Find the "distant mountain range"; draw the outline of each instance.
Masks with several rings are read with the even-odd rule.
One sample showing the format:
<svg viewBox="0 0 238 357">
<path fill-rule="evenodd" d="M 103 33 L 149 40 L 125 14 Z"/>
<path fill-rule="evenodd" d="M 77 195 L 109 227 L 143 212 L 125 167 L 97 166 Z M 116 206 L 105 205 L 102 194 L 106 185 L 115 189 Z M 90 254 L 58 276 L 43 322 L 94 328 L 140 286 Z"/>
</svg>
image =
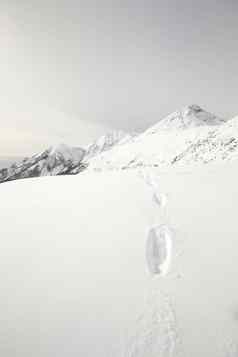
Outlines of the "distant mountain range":
<svg viewBox="0 0 238 357">
<path fill-rule="evenodd" d="M 22 157 L 12 157 L 14 156 L 10 157 L 0 156 L 0 171 L 3 168 L 10 167 L 13 163 L 18 162 L 19 162 L 24 158 Z"/>
<path fill-rule="evenodd" d="M 21 161 L 17 163 L 12 164 L 9 168 L 5 168 L 0 170 L 0 182 L 4 182 L 19 179 L 33 177 L 58 175 L 69 174 L 73 171 L 78 173 L 86 166 L 81 162 L 85 154 L 85 150 L 80 148 L 72 148 L 62 144 L 58 146 L 50 148 L 41 153 L 35 155 L 29 158 L 26 158 Z"/>
<path fill-rule="evenodd" d="M 72 147 L 62 144 L 56 147 L 49 148 L 43 152 L 13 164 L 9 167 L 0 170 L 0 182 L 4 182 L 22 178 L 55 175 L 77 174 L 84 170 L 117 170 L 151 166 L 161 168 L 171 168 L 178 165 L 205 164 L 212 161 L 230 160 L 238 157 L 238 117 L 227 121 L 202 109 L 197 105 L 191 105 L 169 115 L 142 133 L 134 135 L 120 131 L 114 131 L 102 136 L 86 148 Z"/>
</svg>

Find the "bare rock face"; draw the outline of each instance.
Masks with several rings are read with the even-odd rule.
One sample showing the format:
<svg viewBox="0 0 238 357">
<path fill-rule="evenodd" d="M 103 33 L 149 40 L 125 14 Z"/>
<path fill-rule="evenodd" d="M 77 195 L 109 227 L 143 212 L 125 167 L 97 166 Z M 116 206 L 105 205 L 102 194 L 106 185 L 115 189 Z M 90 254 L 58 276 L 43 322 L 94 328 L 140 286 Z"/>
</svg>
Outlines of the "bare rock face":
<svg viewBox="0 0 238 357">
<path fill-rule="evenodd" d="M 66 145 L 62 144 L 58 146 L 50 148 L 41 153 L 35 155 L 29 158 L 26 158 L 19 163 L 15 163 L 8 168 L 0 169 L 0 183 L 13 180 L 25 178 L 44 176 L 48 176 L 70 174 L 75 174 L 79 172 L 85 168 L 85 164 L 82 162 L 85 155 L 85 150 L 81 148 L 75 147 L 70 147 Z"/>
</svg>

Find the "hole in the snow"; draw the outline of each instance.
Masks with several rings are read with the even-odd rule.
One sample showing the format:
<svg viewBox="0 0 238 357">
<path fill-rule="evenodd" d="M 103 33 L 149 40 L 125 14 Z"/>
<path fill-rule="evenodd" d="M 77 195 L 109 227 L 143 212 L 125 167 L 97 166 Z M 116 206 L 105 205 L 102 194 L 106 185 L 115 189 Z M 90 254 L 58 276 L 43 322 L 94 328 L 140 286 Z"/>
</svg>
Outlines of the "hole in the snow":
<svg viewBox="0 0 238 357">
<path fill-rule="evenodd" d="M 148 268 L 151 274 L 166 275 L 170 267 L 172 251 L 172 237 L 170 229 L 165 225 L 158 225 L 160 226 L 155 226 L 150 229 L 148 233 L 146 248 L 146 257 Z"/>
</svg>

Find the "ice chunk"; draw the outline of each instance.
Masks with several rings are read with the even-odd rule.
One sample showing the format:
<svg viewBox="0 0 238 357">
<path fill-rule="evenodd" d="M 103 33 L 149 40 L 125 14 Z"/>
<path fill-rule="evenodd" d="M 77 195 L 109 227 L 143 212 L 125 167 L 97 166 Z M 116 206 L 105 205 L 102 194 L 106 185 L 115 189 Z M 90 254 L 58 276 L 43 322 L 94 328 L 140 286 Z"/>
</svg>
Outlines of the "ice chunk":
<svg viewBox="0 0 238 357">
<path fill-rule="evenodd" d="M 151 274 L 166 275 L 169 269 L 171 261 L 172 249 L 172 240 L 171 235 L 172 237 L 171 231 L 167 225 L 161 225 L 152 227 L 149 231 L 148 235 L 146 247 L 146 257 L 148 268 Z"/>
</svg>

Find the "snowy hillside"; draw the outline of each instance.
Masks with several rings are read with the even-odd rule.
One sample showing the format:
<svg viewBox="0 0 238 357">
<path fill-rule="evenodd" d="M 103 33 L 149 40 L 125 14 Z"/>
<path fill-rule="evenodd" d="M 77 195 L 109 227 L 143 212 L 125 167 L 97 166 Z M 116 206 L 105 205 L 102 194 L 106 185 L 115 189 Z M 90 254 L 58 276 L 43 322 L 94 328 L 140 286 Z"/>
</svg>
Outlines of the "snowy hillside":
<svg viewBox="0 0 238 357">
<path fill-rule="evenodd" d="M 1 209 L 0 271 L 1 281 L 0 328 L 3 337 L 0 344 L 0 355 L 10 357 L 20 356 L 29 357 L 79 357 L 212 357 L 236 357 L 238 350 L 237 325 L 237 307 L 238 295 L 237 276 L 238 266 L 237 213 L 238 192 L 236 188 L 238 162 L 207 166 L 182 173 L 171 172 L 160 174 L 155 169 L 97 173 L 83 172 L 79 175 L 50 177 L 11 182 L 0 186 Z"/>
<path fill-rule="evenodd" d="M 217 117 L 217 116 L 208 112 L 204 110 L 198 105 L 191 105 L 185 107 L 180 110 L 173 113 L 169 115 L 147 130 L 144 134 L 151 134 L 155 133 L 160 130 L 170 130 L 185 129 L 192 128 L 205 125 L 206 126 L 210 126 L 219 125 L 225 122 L 225 120 Z"/>
<path fill-rule="evenodd" d="M 39 154 L 33 156 L 33 157 L 24 159 L 24 160 L 18 163 L 13 164 L 9 168 L 5 168 L 0 170 L 0 182 L 4 182 L 18 179 L 23 178 L 54 175 L 69 174 L 73 170 L 77 170 L 77 173 L 84 168 L 82 161 L 85 154 L 84 150 L 80 148 L 73 148 L 62 144 L 55 147 L 50 148 Z"/>
<path fill-rule="evenodd" d="M 90 160 L 89 169 L 95 170 L 116 169 L 125 169 L 139 167 L 157 167 L 161 169 L 169 169 L 181 164 L 207 163 L 208 155 L 212 161 L 221 159 L 228 160 L 235 156 L 237 151 L 235 145 L 236 140 L 238 140 L 238 119 L 233 119 L 233 124 L 231 129 L 231 121 L 227 121 L 220 119 L 196 106 L 189 106 L 167 117 L 154 126 L 138 136 L 133 140 L 120 147 L 115 147 L 111 150 L 95 157 Z M 196 152 L 193 156 L 190 154 Z"/>
<path fill-rule="evenodd" d="M 209 132 L 201 132 L 201 133 L 194 142 L 193 142 L 182 152 L 174 159 L 173 163 L 181 163 L 186 165 L 188 164 L 203 163 L 214 162 L 224 160 L 232 160 L 238 158 L 238 116 L 228 121 L 221 126 L 214 128 L 210 128 Z"/>
</svg>

